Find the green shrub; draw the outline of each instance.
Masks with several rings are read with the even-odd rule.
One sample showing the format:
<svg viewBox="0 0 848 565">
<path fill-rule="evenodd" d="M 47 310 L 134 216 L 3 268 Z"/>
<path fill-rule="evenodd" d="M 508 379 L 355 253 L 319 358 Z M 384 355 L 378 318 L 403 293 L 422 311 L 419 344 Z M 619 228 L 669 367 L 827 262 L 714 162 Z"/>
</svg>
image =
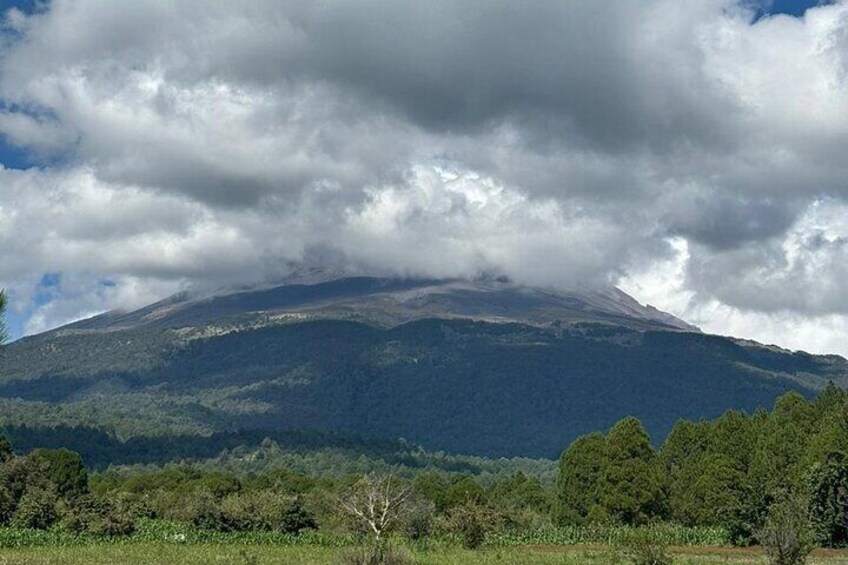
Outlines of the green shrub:
<svg viewBox="0 0 848 565">
<path fill-rule="evenodd" d="M 11 522 L 15 528 L 48 529 L 58 520 L 57 505 L 58 497 L 54 491 L 38 487 L 32 487 L 25 492 L 16 509 Z"/>
<path fill-rule="evenodd" d="M 314 518 L 302 505 L 299 498 L 284 495 L 268 490 L 258 491 L 232 493 L 219 500 L 206 491 L 200 491 L 193 496 L 188 511 L 191 523 L 197 527 L 225 532 L 270 531 L 293 534 L 297 534 L 305 530 L 318 528 Z"/>
<path fill-rule="evenodd" d="M 305 530 L 317 529 L 318 526 L 314 516 L 302 506 L 299 496 L 289 500 L 289 502 L 282 508 L 277 517 L 275 530 L 285 533 L 298 534 Z"/>
<path fill-rule="evenodd" d="M 231 494 L 241 491 L 241 484 L 237 478 L 228 474 L 217 472 L 212 472 L 204 475 L 196 481 L 199 488 L 210 492 L 214 496 L 219 499 Z"/>
<path fill-rule="evenodd" d="M 499 514 L 489 507 L 469 500 L 465 503 L 451 508 L 445 516 L 445 525 L 448 532 L 458 535 L 467 549 L 476 549 L 483 545 L 488 533 L 496 530 L 502 526 L 503 520 Z"/>
<path fill-rule="evenodd" d="M 9 460 L 14 456 L 13 451 L 11 443 L 5 435 L 0 435 L 0 464 L 4 463 Z"/>
<path fill-rule="evenodd" d="M 83 496 L 60 505 L 61 518 L 60 523 L 63 529 L 71 533 L 87 533 L 101 537 L 115 537 L 131 535 L 135 530 L 135 518 L 128 504 L 121 500 L 112 500 L 100 499 L 90 496 Z"/>
<path fill-rule="evenodd" d="M 433 503 L 425 499 L 421 499 L 418 504 L 415 504 L 403 521 L 403 528 L 404 532 L 409 539 L 413 541 L 421 541 L 429 538 L 432 532 L 435 512 Z"/>
<path fill-rule="evenodd" d="M 49 488 L 49 482 L 43 472 L 34 464 L 32 460 L 26 457 L 16 457 L 3 464 L 0 468 L 0 484 L 7 489 L 12 499 L 17 503 L 23 496 L 30 486 L 38 486 L 42 488 Z"/>
<path fill-rule="evenodd" d="M 656 525 L 631 529 L 622 539 L 621 546 L 625 555 L 636 565 L 671 565 L 673 561 L 668 552 L 668 542 L 669 536 L 664 527 Z"/>
<path fill-rule="evenodd" d="M 17 501 L 13 497 L 11 492 L 4 486 L 0 484 L 0 526 L 7 526 L 12 519 L 16 506 Z"/>
<path fill-rule="evenodd" d="M 172 515 L 167 517 L 174 517 L 181 521 L 187 521 L 200 528 L 214 530 L 225 530 L 224 522 L 221 509 L 219 503 L 211 493 L 206 491 L 198 491 L 192 495 L 184 498 L 184 504 L 179 505 L 181 510 L 176 516 Z"/>
<path fill-rule="evenodd" d="M 129 508 L 110 503 L 101 508 L 101 512 L 93 522 L 89 524 L 88 532 L 99 536 L 110 537 L 128 536 L 134 533 L 136 526 L 135 517 Z"/>
<path fill-rule="evenodd" d="M 412 565 L 414 562 L 406 552 L 386 544 L 372 544 L 374 545 L 360 547 L 346 551 L 342 556 L 341 561 L 341 565 Z"/>
<path fill-rule="evenodd" d="M 802 565 L 806 562 L 806 558 L 813 548 L 814 533 L 811 527 L 807 501 L 796 494 L 790 494 L 772 504 L 768 511 L 764 525 L 756 532 L 756 536 L 766 552 L 770 565 Z"/>
<path fill-rule="evenodd" d="M 82 459 L 78 453 L 63 448 L 61 449 L 37 449 L 31 452 L 28 457 L 43 471 L 49 481 L 55 486 L 58 496 L 70 498 L 83 495 L 88 492 L 88 475 Z"/>
</svg>

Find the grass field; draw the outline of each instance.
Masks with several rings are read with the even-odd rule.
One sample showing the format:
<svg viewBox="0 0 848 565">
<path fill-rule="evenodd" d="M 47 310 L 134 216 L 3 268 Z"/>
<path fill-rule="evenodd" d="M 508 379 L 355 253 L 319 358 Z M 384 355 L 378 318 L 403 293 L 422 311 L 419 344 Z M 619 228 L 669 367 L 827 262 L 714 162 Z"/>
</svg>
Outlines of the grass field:
<svg viewBox="0 0 848 565">
<path fill-rule="evenodd" d="M 341 562 L 345 549 L 304 546 L 242 546 L 207 544 L 187 545 L 159 542 L 132 544 L 98 544 L 70 547 L 35 547 L 0 550 L 0 565 L 86 565 L 165 564 L 191 565 L 212 564 L 252 565 L 273 564 L 332 565 Z M 462 565 L 469 564 L 492 565 L 594 565 L 627 563 L 603 546 L 523 546 L 508 548 L 471 551 L 449 548 L 441 548 L 430 551 L 409 551 L 412 562 L 422 565 Z M 731 548 L 690 548 L 674 548 L 675 563 L 682 565 L 720 564 L 766 564 L 758 548 L 743 549 Z M 848 551 L 819 551 L 810 559 L 808 563 L 827 565 L 848 564 Z"/>
<path fill-rule="evenodd" d="M 133 536 L 108 540 L 87 535 L 75 535 L 56 529 L 47 531 L 0 528 L 0 565 L 94 565 L 155 564 L 202 565 L 213 564 L 254 565 L 272 564 L 338 565 L 343 563 L 345 555 L 356 550 L 356 540 L 350 534 L 309 532 L 296 536 L 271 532 L 224 533 L 190 527 L 179 523 L 141 519 Z M 605 529 L 573 527 L 518 535 L 500 534 L 489 536 L 483 549 L 475 551 L 461 550 L 460 539 L 432 537 L 427 550 L 411 548 L 400 537 L 393 540 L 409 563 L 420 565 L 613 565 L 630 563 L 612 548 L 623 547 L 621 540 L 634 531 L 619 527 Z M 766 564 L 762 550 L 758 548 L 735 548 L 727 545 L 725 532 L 709 529 L 671 527 L 664 530 L 664 543 L 670 545 L 677 565 L 726 564 Z M 810 565 L 848 565 L 848 550 L 817 551 L 809 561 Z"/>
</svg>

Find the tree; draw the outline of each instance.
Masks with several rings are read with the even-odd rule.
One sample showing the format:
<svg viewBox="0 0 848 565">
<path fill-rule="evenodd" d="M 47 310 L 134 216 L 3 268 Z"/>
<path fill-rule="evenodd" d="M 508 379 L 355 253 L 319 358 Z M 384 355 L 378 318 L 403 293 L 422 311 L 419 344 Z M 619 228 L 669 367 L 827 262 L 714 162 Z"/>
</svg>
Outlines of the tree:
<svg viewBox="0 0 848 565">
<path fill-rule="evenodd" d="M 674 519 L 688 526 L 711 526 L 718 525 L 731 529 L 735 526 L 739 519 L 740 505 L 746 482 L 746 476 L 735 468 L 732 461 L 727 456 L 707 454 L 689 459 L 682 467 L 671 484 L 669 506 Z"/>
<path fill-rule="evenodd" d="M 48 529 L 59 519 L 56 507 L 58 499 L 56 493 L 51 489 L 47 489 L 36 486 L 31 486 L 26 490 L 17 507 L 12 519 L 12 525 L 19 528 L 40 529 Z"/>
<path fill-rule="evenodd" d="M 838 409 L 843 406 L 848 394 L 846 391 L 839 387 L 832 381 L 828 381 L 827 385 L 819 394 L 814 401 L 814 405 L 818 413 L 827 412 Z"/>
<path fill-rule="evenodd" d="M 0 464 L 4 463 L 9 460 L 13 457 L 13 451 L 11 443 L 7 437 L 3 435 L 0 435 Z"/>
<path fill-rule="evenodd" d="M 391 474 L 384 477 L 368 474 L 354 484 L 338 501 L 338 505 L 342 512 L 355 523 L 373 536 L 375 545 L 379 546 L 382 542 L 384 534 L 392 527 L 400 522 L 404 515 L 407 503 L 412 494 L 413 490 L 411 486 L 401 485 Z"/>
<path fill-rule="evenodd" d="M 688 465 L 690 461 L 701 456 L 708 448 L 710 433 L 710 424 L 706 422 L 700 422 L 696 423 L 684 420 L 678 420 L 663 444 L 658 455 L 661 462 L 665 467 L 671 480 L 675 480 L 680 472 Z"/>
<path fill-rule="evenodd" d="M 769 509 L 764 525 L 756 532 L 756 536 L 765 550 L 770 565 L 804 565 L 807 555 L 812 551 L 814 538 L 807 509 L 807 501 L 795 493 L 790 493 L 771 505 Z"/>
<path fill-rule="evenodd" d="M 88 475 L 82 459 L 78 453 L 63 448 L 61 449 L 36 449 L 28 456 L 45 474 L 49 481 L 54 485 L 59 496 L 71 498 L 88 493 Z"/>
<path fill-rule="evenodd" d="M 560 459 L 556 485 L 556 495 L 554 512 L 555 520 L 561 525 L 585 523 L 590 508 L 596 503 L 596 487 L 606 453 L 606 440 L 602 434 L 594 433 L 577 438 L 563 453 Z"/>
<path fill-rule="evenodd" d="M 747 473 L 751 462 L 751 458 L 757 445 L 756 428 L 768 417 L 761 412 L 750 418 L 741 412 L 733 410 L 729 410 L 711 424 L 708 450 L 712 453 L 724 455 L 732 461 L 736 469 L 743 473 Z"/>
<path fill-rule="evenodd" d="M 842 453 L 831 453 L 823 463 L 815 466 L 808 472 L 807 483 L 810 494 L 810 515 L 814 530 L 819 541 L 824 544 L 833 547 L 848 545 L 848 458 Z"/>
<path fill-rule="evenodd" d="M 448 530 L 462 537 L 463 545 L 468 549 L 477 549 L 483 544 L 488 533 L 501 527 L 504 517 L 487 505 L 469 499 L 465 503 L 452 507 L 446 514 L 446 525 Z"/>
<path fill-rule="evenodd" d="M 813 405 L 796 392 L 788 392 L 776 400 L 774 410 L 754 429 L 755 441 L 748 472 L 753 484 L 757 485 L 761 493 L 774 492 L 787 489 L 800 482 L 810 462 L 805 462 L 805 456 L 809 448 L 810 437 L 821 427 L 820 416 Z"/>
<path fill-rule="evenodd" d="M 538 477 L 530 477 L 519 471 L 506 478 L 495 481 L 488 490 L 487 498 L 499 508 L 509 511 L 526 510 L 548 513 L 550 509 L 550 503 L 549 496 Z"/>
<path fill-rule="evenodd" d="M 590 518 L 598 520 L 612 520 L 631 525 L 643 524 L 655 518 L 662 518 L 665 512 L 667 480 L 650 444 L 649 437 L 637 418 L 629 417 L 617 423 L 610 431 L 607 438 L 606 454 L 597 484 L 598 500 L 597 504 L 590 512 Z"/>
<path fill-rule="evenodd" d="M 9 336 L 7 328 L 5 322 L 5 316 L 7 304 L 7 298 L 4 290 L 0 290 L 0 345 L 4 344 L 8 340 Z"/>
</svg>

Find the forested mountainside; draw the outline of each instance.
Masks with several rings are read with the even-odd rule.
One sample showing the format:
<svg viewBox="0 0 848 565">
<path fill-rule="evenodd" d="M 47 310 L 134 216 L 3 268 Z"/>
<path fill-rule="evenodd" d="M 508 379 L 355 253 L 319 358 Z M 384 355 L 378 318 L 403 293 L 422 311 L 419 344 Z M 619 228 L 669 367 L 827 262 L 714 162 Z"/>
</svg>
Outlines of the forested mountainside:
<svg viewBox="0 0 848 565">
<path fill-rule="evenodd" d="M 233 291 L 192 298 L 186 294 L 132 313 L 112 313 L 11 344 L 0 351 L 0 424 L 42 429 L 60 426 L 85 426 L 121 439 L 234 433 L 245 430 L 338 432 L 376 438 L 402 439 L 429 449 L 489 456 L 556 457 L 572 439 L 593 429 L 605 429 L 627 414 L 640 418 L 656 441 L 662 441 L 677 419 L 715 418 L 729 408 L 751 411 L 772 406 L 776 398 L 790 389 L 810 397 L 831 381 L 845 385 L 848 365 L 841 357 L 811 355 L 700 333 L 675 318 L 640 305 L 619 291 L 567 294 L 520 287 L 505 281 L 447 282 L 348 278 L 319 282 L 291 282 L 280 287 Z"/>
</svg>

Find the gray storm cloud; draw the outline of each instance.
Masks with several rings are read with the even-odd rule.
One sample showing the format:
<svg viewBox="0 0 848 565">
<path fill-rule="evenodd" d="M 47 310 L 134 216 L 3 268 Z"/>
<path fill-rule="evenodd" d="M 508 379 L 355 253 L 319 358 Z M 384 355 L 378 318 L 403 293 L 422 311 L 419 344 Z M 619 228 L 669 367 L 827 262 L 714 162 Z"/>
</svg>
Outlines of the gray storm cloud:
<svg viewBox="0 0 848 565">
<path fill-rule="evenodd" d="M 47 164 L 27 171 L 0 170 L 0 282 L 24 305 L 44 272 L 63 272 L 68 282 L 31 319 L 32 332 L 101 309 L 136 305 L 182 286 L 278 277 L 290 262 L 329 255 L 368 269 L 409 274 L 464 275 L 494 269 L 529 283 L 556 286 L 619 284 L 715 331 L 750 332 L 766 318 L 772 329 L 755 336 L 816 349 L 822 334 L 787 335 L 788 322 L 825 320 L 830 335 L 847 327 L 848 295 L 844 289 L 848 162 L 841 156 L 848 140 L 848 5 L 843 1 L 809 10 L 804 18 L 768 17 L 754 21 L 752 11 L 732 0 L 567 2 L 325 0 L 320 2 L 124 2 L 55 0 L 31 16 L 12 9 L 4 14 L 0 61 L 0 134 Z M 722 308 L 721 320 L 736 320 L 724 326 L 705 319 Z"/>
</svg>

